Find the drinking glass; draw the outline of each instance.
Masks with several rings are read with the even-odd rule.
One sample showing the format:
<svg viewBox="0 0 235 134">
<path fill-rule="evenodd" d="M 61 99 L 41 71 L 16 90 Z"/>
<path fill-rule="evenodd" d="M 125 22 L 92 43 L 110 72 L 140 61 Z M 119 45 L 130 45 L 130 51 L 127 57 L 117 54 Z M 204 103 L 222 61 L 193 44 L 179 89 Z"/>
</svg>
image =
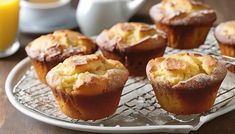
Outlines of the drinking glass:
<svg viewBox="0 0 235 134">
<path fill-rule="evenodd" d="M 15 53 L 19 48 L 20 45 L 18 41 L 17 40 L 18 27 L 19 17 L 19 1 L 21 0 L 0 0 L 0 58 L 6 57 L 11 55 Z"/>
</svg>

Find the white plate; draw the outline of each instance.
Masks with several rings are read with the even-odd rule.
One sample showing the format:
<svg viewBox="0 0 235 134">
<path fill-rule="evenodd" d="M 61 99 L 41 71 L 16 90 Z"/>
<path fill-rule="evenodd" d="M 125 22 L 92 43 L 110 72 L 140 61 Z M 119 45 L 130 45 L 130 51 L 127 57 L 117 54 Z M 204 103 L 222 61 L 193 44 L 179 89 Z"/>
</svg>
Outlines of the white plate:
<svg viewBox="0 0 235 134">
<path fill-rule="evenodd" d="M 55 23 L 50 25 L 46 27 L 41 27 L 34 25 L 31 24 L 31 25 L 23 23 L 20 23 L 20 31 L 24 33 L 36 34 L 40 34 L 52 32 L 59 29 L 69 29 L 76 28 L 78 26 L 76 20 L 75 14 L 75 10 L 73 9 L 71 9 L 71 13 L 67 15 L 67 19 L 65 19 L 65 21 L 63 23 L 59 24 L 55 22 Z"/>
<path fill-rule="evenodd" d="M 40 121 L 53 125 L 65 128 L 82 131 L 105 133 L 136 133 L 159 132 L 182 133 L 186 133 L 197 130 L 205 123 L 215 118 L 235 109 L 235 74 L 229 72 L 221 86 L 214 105 L 210 111 L 208 112 L 197 115 L 183 116 L 178 116 L 170 114 L 163 110 L 156 101 L 153 90 L 147 80 L 143 77 L 130 77 L 123 91 L 119 106 L 115 114 L 105 119 L 94 121 L 85 121 L 72 119 L 64 115 L 59 109 L 49 88 L 45 85 L 40 83 L 36 76 L 34 71 L 31 67 L 29 58 L 25 58 L 12 69 L 7 78 L 5 86 L 6 93 L 9 100 L 16 109 L 29 116 Z M 217 55 L 221 58 L 218 53 L 219 51 L 211 32 L 205 44 L 199 48 L 192 50 L 198 52 Z M 168 48 L 166 50 L 166 54 L 178 53 L 180 50 Z"/>
<path fill-rule="evenodd" d="M 106 126 L 93 124 L 91 122 L 93 121 L 87 122 L 92 124 L 86 124 L 85 125 L 83 121 L 77 121 L 73 120 L 67 121 L 69 120 L 63 120 L 50 115 L 47 115 L 47 113 L 43 113 L 34 109 L 30 108 L 27 104 L 22 104 L 19 99 L 17 95 L 17 91 L 13 91 L 14 88 L 17 84 L 21 78 L 31 66 L 29 58 L 26 58 L 16 65 L 10 73 L 8 77 L 7 78 L 5 88 L 7 96 L 10 101 L 16 109 L 29 116 L 40 121 L 53 125 L 65 128 L 76 130 L 92 132 L 111 133 L 135 133 L 158 132 L 165 132 L 184 133 L 188 133 L 189 131 L 196 130 L 202 125 L 207 122 L 219 116 L 235 109 L 235 103 L 234 99 L 231 101 L 225 106 L 220 108 L 214 112 L 212 110 L 211 112 L 200 115 L 199 118 L 195 118 L 196 123 L 194 123 L 194 121 L 186 123 L 179 122 L 175 124 L 171 125 L 148 125 L 146 122 L 146 125 L 126 126 L 117 126 L 119 125 L 111 126 Z M 234 74 L 230 73 L 229 72 L 229 77 L 226 77 L 227 81 L 235 78 Z M 30 98 L 27 98 L 29 96 L 25 96 L 25 97 L 30 100 Z M 126 100 L 121 100 L 124 101 Z"/>
</svg>

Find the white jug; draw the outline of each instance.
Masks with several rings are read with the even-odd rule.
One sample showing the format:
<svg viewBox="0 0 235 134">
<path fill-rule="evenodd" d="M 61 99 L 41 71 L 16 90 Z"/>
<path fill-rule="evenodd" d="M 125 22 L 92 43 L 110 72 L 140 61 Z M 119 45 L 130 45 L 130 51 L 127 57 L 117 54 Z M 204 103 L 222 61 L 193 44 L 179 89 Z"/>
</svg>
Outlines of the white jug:
<svg viewBox="0 0 235 134">
<path fill-rule="evenodd" d="M 78 23 L 80 28 L 83 33 L 89 36 L 97 35 L 98 34 L 104 29 L 109 28 L 113 25 L 119 22 L 123 22 L 128 21 L 129 18 L 143 5 L 144 1 L 145 0 L 79 0 L 79 1 L 76 14 L 77 20 Z"/>
</svg>

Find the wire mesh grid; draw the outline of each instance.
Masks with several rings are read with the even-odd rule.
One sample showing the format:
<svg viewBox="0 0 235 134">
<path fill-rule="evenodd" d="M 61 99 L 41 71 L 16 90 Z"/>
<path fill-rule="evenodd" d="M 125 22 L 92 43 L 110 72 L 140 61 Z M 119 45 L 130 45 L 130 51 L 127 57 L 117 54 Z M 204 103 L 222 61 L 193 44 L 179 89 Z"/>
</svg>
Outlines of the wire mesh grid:
<svg viewBox="0 0 235 134">
<path fill-rule="evenodd" d="M 115 113 L 111 116 L 100 120 L 92 121 L 94 120 L 84 121 L 70 118 L 63 114 L 59 109 L 54 98 L 52 93 L 49 88 L 38 80 L 32 67 L 26 71 L 24 76 L 22 77 L 13 90 L 13 93 L 18 102 L 31 110 L 57 120 L 73 123 L 77 123 L 82 125 L 101 126 L 135 126 L 158 125 L 168 125 L 175 124 L 179 125 L 190 124 L 197 124 L 201 116 L 205 116 L 215 112 L 228 103 L 235 95 L 235 75 L 231 72 L 226 78 L 219 90 L 217 96 L 215 103 L 211 109 L 211 110 L 205 113 L 193 115 L 184 116 L 178 115 L 174 115 L 163 110 L 156 100 L 153 90 L 146 77 L 130 77 L 127 82 L 123 90 L 119 106 Z M 234 58 L 230 58 L 230 60 L 224 61 L 223 58 L 220 54 L 218 46 L 216 41 L 213 36 L 211 31 L 204 45 L 196 49 L 188 50 L 186 51 L 190 51 L 213 55 L 225 62 L 228 66 L 235 63 Z M 166 55 L 181 52 L 183 51 L 177 49 L 167 48 L 165 54 Z"/>
</svg>

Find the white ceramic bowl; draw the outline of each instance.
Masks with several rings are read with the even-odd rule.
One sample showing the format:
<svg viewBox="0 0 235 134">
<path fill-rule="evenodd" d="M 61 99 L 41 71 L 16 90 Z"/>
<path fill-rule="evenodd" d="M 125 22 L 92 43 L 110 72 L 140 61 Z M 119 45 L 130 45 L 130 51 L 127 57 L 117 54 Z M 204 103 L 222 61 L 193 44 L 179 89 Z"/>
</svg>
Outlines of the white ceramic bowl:
<svg viewBox="0 0 235 134">
<path fill-rule="evenodd" d="M 47 28 L 53 27 L 56 25 L 65 23 L 67 21 L 67 17 L 70 12 L 71 14 L 71 10 L 70 1 L 72 0 L 59 0 L 59 2 L 42 4 L 34 3 L 29 2 L 25 0 L 21 0 L 20 4 L 21 8 L 20 15 L 20 25 L 22 25 L 32 27 L 49 27 Z"/>
</svg>

